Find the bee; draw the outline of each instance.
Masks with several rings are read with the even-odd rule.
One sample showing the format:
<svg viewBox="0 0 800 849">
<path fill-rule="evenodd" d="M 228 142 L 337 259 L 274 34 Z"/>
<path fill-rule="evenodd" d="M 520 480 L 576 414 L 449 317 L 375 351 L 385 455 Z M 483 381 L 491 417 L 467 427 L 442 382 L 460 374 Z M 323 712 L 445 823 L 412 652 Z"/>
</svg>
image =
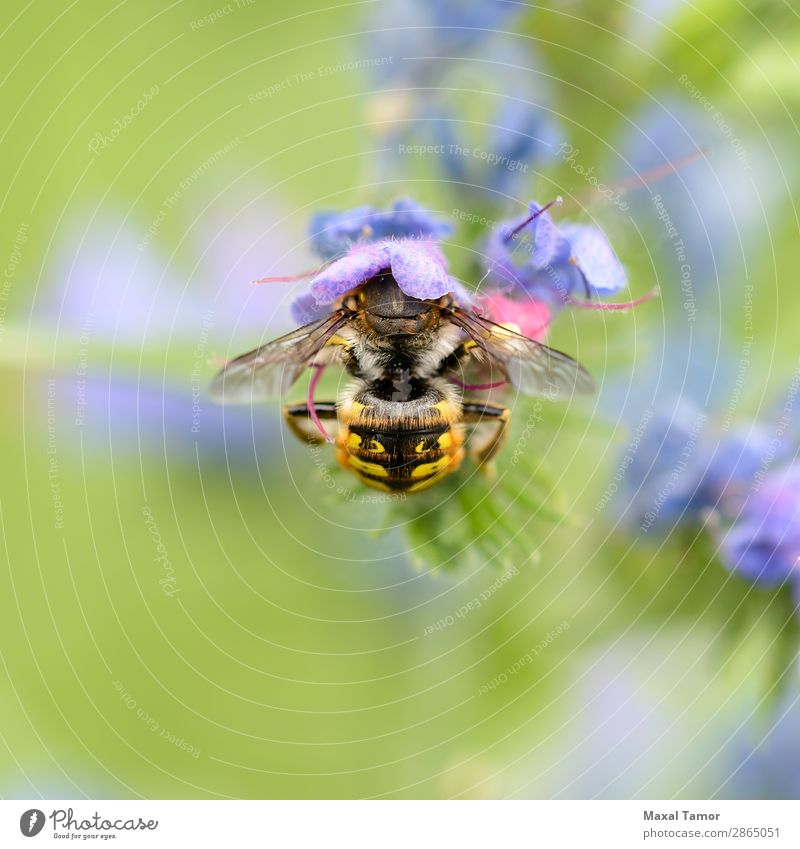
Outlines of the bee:
<svg viewBox="0 0 800 849">
<path fill-rule="evenodd" d="M 232 360 L 213 378 L 211 397 L 225 404 L 281 397 L 308 367 L 315 370 L 307 403 L 285 405 L 284 418 L 295 436 L 306 442 L 324 442 L 322 420 L 334 421 L 339 425 L 334 442 L 338 463 L 370 487 L 394 493 L 411 493 L 426 490 L 456 470 L 464 458 L 467 432 L 482 429 L 489 435 L 469 437 L 469 451 L 478 465 L 489 464 L 503 446 L 511 419 L 509 407 L 466 395 L 498 384 L 463 384 L 464 368 L 473 367 L 525 394 L 561 399 L 593 391 L 593 379 L 573 358 L 495 323 L 459 303 L 453 293 L 434 300 L 420 300 L 403 293 L 389 271 L 380 273 L 339 298 L 328 315 Z M 341 364 L 352 379 L 336 400 L 315 402 L 312 394 L 323 368 Z"/>
</svg>

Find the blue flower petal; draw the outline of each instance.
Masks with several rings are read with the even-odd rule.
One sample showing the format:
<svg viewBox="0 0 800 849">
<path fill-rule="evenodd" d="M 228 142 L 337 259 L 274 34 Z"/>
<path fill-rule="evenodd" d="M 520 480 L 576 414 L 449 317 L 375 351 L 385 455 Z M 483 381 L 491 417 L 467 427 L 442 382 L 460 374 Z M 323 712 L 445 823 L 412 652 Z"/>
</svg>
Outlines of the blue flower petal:
<svg viewBox="0 0 800 849">
<path fill-rule="evenodd" d="M 330 260 L 346 252 L 355 243 L 369 232 L 368 226 L 370 216 L 375 212 L 374 208 L 366 205 L 342 212 L 327 211 L 315 214 L 312 218 L 309 226 L 312 246 L 318 255 L 325 260 Z"/>
<path fill-rule="evenodd" d="M 598 227 L 582 224 L 565 224 L 562 228 L 563 234 L 571 246 L 571 258 L 577 265 L 593 293 L 601 297 L 615 294 L 627 286 L 626 272 L 616 256 L 605 234 Z"/>
<path fill-rule="evenodd" d="M 389 242 L 355 246 L 346 256 L 334 262 L 313 279 L 311 283 L 311 292 L 318 304 L 331 304 L 342 295 L 360 285 L 383 270 L 389 269 L 390 263 Z"/>
<path fill-rule="evenodd" d="M 451 276 L 449 279 L 449 293 L 453 295 L 455 302 L 462 307 L 471 307 L 475 304 L 475 300 L 471 293 L 457 280 Z"/>
<path fill-rule="evenodd" d="M 453 282 L 447 272 L 445 258 L 431 242 L 420 242 L 412 240 L 400 240 L 388 244 L 392 273 L 400 289 L 409 296 L 421 299 L 436 299 L 453 290 Z"/>
<path fill-rule="evenodd" d="M 727 531 L 721 541 L 722 557 L 729 569 L 753 581 L 770 587 L 787 580 L 800 581 L 800 466 L 796 464 L 767 474 L 758 490 L 752 491 L 733 524 Z"/>
<path fill-rule="evenodd" d="M 553 263 L 564 249 L 564 240 L 548 212 L 543 212 L 527 225 L 521 233 L 529 233 L 532 240 L 531 260 L 535 267 L 542 268 Z M 529 206 L 530 216 L 542 211 L 542 205 L 532 201 Z"/>
<path fill-rule="evenodd" d="M 515 233 L 525 220 L 542 210 L 542 205 L 532 201 L 529 205 L 529 214 L 512 221 L 505 222 L 493 231 L 489 241 L 489 248 L 494 258 L 501 256 L 521 266 L 525 263 L 530 263 L 534 270 L 541 270 L 554 261 L 564 249 L 565 243 L 548 212 L 543 212 Z"/>
<path fill-rule="evenodd" d="M 345 253 L 356 244 L 375 242 L 390 238 L 403 238 L 410 237 L 438 239 L 453 232 L 451 224 L 420 207 L 410 198 L 402 198 L 397 200 L 388 211 L 365 205 L 341 212 L 325 212 L 315 215 L 312 219 L 310 228 L 312 247 L 323 259 L 330 260 Z"/>
<path fill-rule="evenodd" d="M 301 326 L 323 318 L 331 312 L 329 305 L 320 305 L 312 293 L 307 292 L 300 295 L 294 300 L 290 306 L 291 315 L 297 324 Z"/>
<path fill-rule="evenodd" d="M 376 235 L 384 238 L 393 237 L 413 237 L 437 240 L 449 235 L 454 231 L 450 222 L 437 217 L 428 211 L 420 207 L 410 198 L 400 198 L 394 204 L 391 210 L 383 214 L 376 230 Z"/>
</svg>

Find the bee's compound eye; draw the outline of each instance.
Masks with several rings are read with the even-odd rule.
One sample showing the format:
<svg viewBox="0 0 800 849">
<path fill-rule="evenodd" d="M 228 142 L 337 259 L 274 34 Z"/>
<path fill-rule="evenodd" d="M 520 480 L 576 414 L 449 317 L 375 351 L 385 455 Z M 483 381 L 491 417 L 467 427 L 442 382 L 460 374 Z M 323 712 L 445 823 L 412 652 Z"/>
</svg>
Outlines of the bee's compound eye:
<svg viewBox="0 0 800 849">
<path fill-rule="evenodd" d="M 358 293 L 357 299 L 358 305 L 362 305 L 366 303 L 366 297 L 363 291 Z"/>
</svg>

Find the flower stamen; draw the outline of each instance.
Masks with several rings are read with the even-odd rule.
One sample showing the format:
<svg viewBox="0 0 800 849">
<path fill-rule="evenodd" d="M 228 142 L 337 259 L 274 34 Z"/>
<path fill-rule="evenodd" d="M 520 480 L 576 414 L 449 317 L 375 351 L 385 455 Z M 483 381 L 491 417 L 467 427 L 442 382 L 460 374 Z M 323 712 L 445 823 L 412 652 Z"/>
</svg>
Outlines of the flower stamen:
<svg viewBox="0 0 800 849">
<path fill-rule="evenodd" d="M 618 310 L 625 310 L 637 306 L 658 296 L 660 292 L 660 288 L 656 287 L 644 295 L 636 299 L 630 301 L 618 303 L 608 303 L 596 302 L 569 297 L 565 300 L 569 305 L 587 309 L 611 311 Z"/>
<path fill-rule="evenodd" d="M 507 235 L 504 239 L 506 243 L 510 242 L 517 234 L 529 224 L 552 207 L 555 205 L 559 205 L 563 202 L 563 198 L 559 195 L 527 218 Z"/>
</svg>

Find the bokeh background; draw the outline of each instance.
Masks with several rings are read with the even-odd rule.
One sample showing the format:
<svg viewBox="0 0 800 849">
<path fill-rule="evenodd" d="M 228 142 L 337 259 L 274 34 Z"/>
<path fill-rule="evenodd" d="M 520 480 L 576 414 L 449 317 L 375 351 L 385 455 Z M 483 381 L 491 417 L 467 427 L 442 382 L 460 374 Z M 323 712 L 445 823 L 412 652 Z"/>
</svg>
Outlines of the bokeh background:
<svg viewBox="0 0 800 849">
<path fill-rule="evenodd" d="M 800 19 L 792 3 L 659 0 L 526 3 L 281 2 L 37 0 L 4 5 L 0 25 L 2 200 L 0 207 L 0 375 L 2 398 L 0 629 L 0 795 L 21 798 L 209 797 L 798 797 L 800 786 L 794 613 L 785 593 L 745 581 L 724 568 L 711 535 L 675 527 L 642 532 L 624 516 L 638 494 L 632 459 L 657 422 L 688 405 L 727 427 L 772 421 L 800 367 L 797 333 Z M 562 194 L 563 217 L 602 225 L 628 270 L 632 297 L 659 286 L 660 297 L 628 312 L 569 311 L 554 322 L 551 343 L 576 355 L 599 380 L 598 397 L 570 405 L 539 405 L 517 398 L 511 441 L 558 486 L 558 511 L 527 514 L 514 494 L 489 540 L 465 523 L 437 528 L 444 538 L 425 547 L 420 524 L 333 472 L 331 457 L 296 444 L 282 427 L 278 403 L 251 408 L 214 408 L 205 390 L 218 363 L 291 328 L 288 305 L 304 283 L 251 285 L 253 279 L 313 268 L 307 225 L 314 212 L 410 197 L 457 225 L 443 245 L 456 273 L 474 284 L 481 242 L 494 222 Z M 506 155 L 513 169 L 451 151 L 450 144 Z M 476 511 L 467 473 L 458 488 L 460 511 Z"/>
</svg>

